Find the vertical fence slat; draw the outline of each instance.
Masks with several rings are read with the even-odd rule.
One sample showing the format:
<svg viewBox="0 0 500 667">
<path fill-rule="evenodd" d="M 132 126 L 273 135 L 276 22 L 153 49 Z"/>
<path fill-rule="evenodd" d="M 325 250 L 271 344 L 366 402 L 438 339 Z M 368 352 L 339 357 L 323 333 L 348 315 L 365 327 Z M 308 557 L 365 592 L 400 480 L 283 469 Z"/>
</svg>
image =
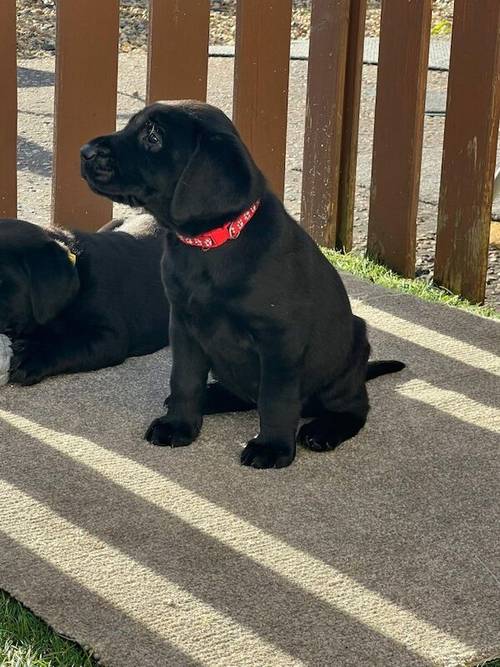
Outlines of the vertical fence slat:
<svg viewBox="0 0 500 667">
<path fill-rule="evenodd" d="M 349 24 L 350 0 L 313 0 L 311 20 L 304 148 L 301 219 L 304 226 L 318 244 L 331 247 L 335 245 L 336 237 L 343 110 L 344 106 L 344 91 Z"/>
<path fill-rule="evenodd" d="M 17 86 L 16 59 L 16 0 L 1 0 L 0 5 L 0 88 L 2 95 L 2 101 L 0 107 L 0 217 L 16 217 L 17 211 Z"/>
<path fill-rule="evenodd" d="M 274 190 L 279 196 L 283 196 L 286 144 L 291 18 L 292 0 L 261 0 L 258 4 L 245 0 L 238 0 L 233 109 L 233 119 L 256 161 L 265 174 Z"/>
<path fill-rule="evenodd" d="M 357 158 L 359 127 L 360 104 L 363 60 L 364 36 L 367 4 L 367 0 L 351 0 L 350 11 L 344 98 L 344 104 L 342 130 L 342 144 L 341 148 L 337 220 L 336 247 L 348 251 L 352 250 Z"/>
<path fill-rule="evenodd" d="M 119 0 L 87 0 L 80 2 L 69 0 L 57 0 L 56 80 L 55 101 L 53 203 L 53 223 L 60 225 L 93 230 L 111 218 L 112 212 L 111 202 L 92 193 L 80 176 L 80 164 L 79 149 L 82 144 L 97 135 L 114 131 L 116 123 L 119 11 Z"/>
<path fill-rule="evenodd" d="M 373 156 L 371 191 L 367 249 L 369 255 L 381 261 L 404 276 L 413 276 L 415 267 L 416 228 L 422 147 L 425 100 L 430 34 L 432 0 L 409 0 L 392 2 L 385 0 L 382 5 Z"/>
<path fill-rule="evenodd" d="M 455 0 L 444 144 L 435 264 L 435 281 L 474 302 L 484 301 L 488 254 L 488 244 L 498 131 L 500 82 L 499 76 L 500 28 L 500 2 L 496 0 Z"/>
<path fill-rule="evenodd" d="M 170 99 L 191 99 L 206 100 L 207 86 L 210 5 L 209 0 L 150 0 L 150 16 L 148 62 L 148 89 L 147 98 L 149 102 Z"/>
</svg>

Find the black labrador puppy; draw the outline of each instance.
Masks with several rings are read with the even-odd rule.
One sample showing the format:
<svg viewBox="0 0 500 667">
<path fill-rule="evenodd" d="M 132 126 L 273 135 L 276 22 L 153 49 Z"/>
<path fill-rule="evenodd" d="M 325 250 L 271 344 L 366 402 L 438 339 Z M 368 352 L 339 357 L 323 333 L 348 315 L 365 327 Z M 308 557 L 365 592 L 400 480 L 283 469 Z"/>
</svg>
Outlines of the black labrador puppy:
<svg viewBox="0 0 500 667">
<path fill-rule="evenodd" d="M 14 351 L 9 379 L 13 383 L 31 385 L 50 375 L 93 370 L 122 363 L 127 357 L 152 353 L 168 344 L 169 308 L 161 280 L 160 265 L 163 230 L 149 214 L 141 214 L 122 220 L 113 220 L 95 234 L 52 227 L 46 228 L 20 220 L 0 220 L 0 332 L 12 338 Z"/>
<path fill-rule="evenodd" d="M 171 310 L 171 338 L 173 365 L 167 415 L 153 421 L 145 437 L 155 445 L 184 446 L 195 440 L 201 429 L 203 412 L 258 407 L 261 432 L 246 445 L 240 457 L 243 464 L 257 468 L 284 467 L 293 462 L 297 442 L 317 451 L 329 450 L 356 434 L 365 424 L 369 407 L 365 383 L 368 378 L 403 368 L 401 362 L 378 362 L 368 366 L 369 348 L 364 321 L 352 314 L 347 295 L 339 275 L 305 231 L 287 213 L 278 197 L 272 192 L 229 119 L 217 108 L 198 102 L 155 103 L 132 117 L 124 130 L 93 140 L 82 149 L 82 169 L 92 189 L 106 197 L 148 210 L 167 229 L 162 271 Z M 219 383 L 206 407 L 207 376 L 211 371 Z M 301 415 L 313 418 L 295 436 Z"/>
</svg>

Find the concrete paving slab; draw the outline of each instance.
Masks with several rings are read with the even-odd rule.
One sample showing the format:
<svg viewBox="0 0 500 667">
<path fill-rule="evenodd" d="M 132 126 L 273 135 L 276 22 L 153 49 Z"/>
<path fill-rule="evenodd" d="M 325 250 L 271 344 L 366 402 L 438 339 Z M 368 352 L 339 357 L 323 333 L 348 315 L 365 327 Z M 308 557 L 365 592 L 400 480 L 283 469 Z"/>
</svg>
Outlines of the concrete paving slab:
<svg viewBox="0 0 500 667">
<path fill-rule="evenodd" d="M 450 53 L 451 39 L 444 37 L 432 37 L 430 41 L 429 56 L 429 61 L 428 65 L 430 70 L 445 71 L 449 70 Z M 364 47 L 364 61 L 368 64 L 378 64 L 379 42 L 379 37 L 366 37 Z"/>
<path fill-rule="evenodd" d="M 336 451 L 323 455 L 301 450 L 292 467 L 279 471 L 255 471 L 239 466 L 240 447 L 257 431 L 257 413 L 207 417 L 199 440 L 190 447 L 176 450 L 150 447 L 141 438 L 150 420 L 161 413 L 171 359 L 168 350 L 99 372 L 52 379 L 32 388 L 6 387 L 0 391 L 0 587 L 5 588 L 61 632 L 94 649 L 106 666 L 171 665 L 408 665 L 466 665 L 500 654 L 500 485 L 498 373 L 499 323 L 382 289 L 349 277 L 347 282 L 355 311 L 367 317 L 375 355 L 403 359 L 409 366 L 402 373 L 374 380 L 369 386 L 372 408 L 366 429 Z"/>
<path fill-rule="evenodd" d="M 448 38 L 431 38 L 429 53 L 429 69 L 433 70 L 444 71 L 449 69 L 450 51 L 451 40 Z M 363 59 L 366 64 L 377 64 L 379 51 L 379 37 L 366 37 L 364 44 L 364 54 Z M 307 60 L 309 53 L 309 39 L 302 39 L 300 40 L 292 40 L 290 47 L 290 56 L 292 60 Z M 234 43 L 227 45 L 210 45 L 209 52 L 211 56 L 226 57 L 234 57 L 235 49 Z"/>
</svg>

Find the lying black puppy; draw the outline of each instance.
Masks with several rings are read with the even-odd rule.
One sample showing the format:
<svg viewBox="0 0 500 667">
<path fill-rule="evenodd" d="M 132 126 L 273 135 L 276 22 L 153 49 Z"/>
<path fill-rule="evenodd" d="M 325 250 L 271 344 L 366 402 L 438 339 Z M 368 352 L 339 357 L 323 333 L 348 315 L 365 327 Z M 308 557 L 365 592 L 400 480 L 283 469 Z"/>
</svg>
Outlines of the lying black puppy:
<svg viewBox="0 0 500 667">
<path fill-rule="evenodd" d="M 309 236 L 286 212 L 281 202 L 269 188 L 229 119 L 218 109 L 198 102 L 155 103 L 133 117 L 122 131 L 96 139 L 82 149 L 82 169 L 94 191 L 117 201 L 145 207 L 167 230 L 162 274 L 171 306 L 171 337 L 173 364 L 167 414 L 152 423 L 145 437 L 155 445 L 189 445 L 200 433 L 209 370 L 220 381 L 210 401 L 210 412 L 217 412 L 216 398 L 221 397 L 220 410 L 256 405 L 260 416 L 260 434 L 248 443 L 241 455 L 242 464 L 262 468 L 289 466 L 294 458 L 297 427 L 301 414 L 315 418 L 300 428 L 297 441 L 314 450 L 328 450 L 354 435 L 364 426 L 369 408 L 365 379 L 403 368 L 401 362 L 384 362 L 368 367 L 369 348 L 364 321 L 353 315 L 340 277 Z"/>
<path fill-rule="evenodd" d="M 19 220 L 0 220 L 0 332 L 12 338 L 14 351 L 9 381 L 26 385 L 33 384 L 50 375 L 92 370 L 121 363 L 129 356 L 142 355 L 158 350 L 168 343 L 169 308 L 160 277 L 161 241 L 164 232 L 150 215 L 144 214 L 110 222 L 97 233 L 70 231 L 52 227 L 45 228 Z"/>
</svg>

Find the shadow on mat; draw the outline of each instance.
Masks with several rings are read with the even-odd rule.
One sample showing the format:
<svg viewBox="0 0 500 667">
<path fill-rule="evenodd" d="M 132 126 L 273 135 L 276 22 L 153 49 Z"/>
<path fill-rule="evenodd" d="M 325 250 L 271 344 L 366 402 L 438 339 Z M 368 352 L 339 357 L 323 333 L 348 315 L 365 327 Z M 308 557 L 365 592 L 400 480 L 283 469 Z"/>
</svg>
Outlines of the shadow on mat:
<svg viewBox="0 0 500 667">
<path fill-rule="evenodd" d="M 23 430 L 0 422 L 3 479 L 56 513 L 117 549 L 290 656 L 310 664 L 429 664 L 425 638 L 417 651 L 406 649 L 391 629 L 390 606 L 382 606 L 376 632 L 366 624 L 372 594 L 408 613 L 437 629 L 438 634 L 479 649 L 489 647 L 500 631 L 498 601 L 493 574 L 496 548 L 491 539 L 497 524 L 496 446 L 493 433 L 397 393 L 397 387 L 411 378 L 411 371 L 377 380 L 369 385 L 373 408 L 367 427 L 355 438 L 333 453 L 321 454 L 301 451 L 294 465 L 283 471 L 254 471 L 238 466 L 239 449 L 258 427 L 255 413 L 207 418 L 200 440 L 189 447 L 177 450 L 150 447 L 141 438 L 149 420 L 160 413 L 168 373 L 165 352 L 97 373 L 61 378 L 27 389 L 8 388 L 0 393 L 0 407 L 33 423 Z M 276 550 L 269 563 L 278 563 L 278 570 L 263 565 L 251 540 L 237 551 L 216 537 L 218 524 L 230 532 L 232 517 L 264 532 Z M 352 580 L 352 599 L 347 585 L 342 606 L 332 588 L 331 599 L 310 593 L 315 567 L 324 564 Z M 420 348 L 404 341 L 408 364 L 424 380 L 426 364 Z M 304 575 L 290 578 L 286 570 L 287 545 L 300 551 Z M 442 386 L 460 391 L 454 382 L 456 362 L 443 357 Z M 162 483 L 169 485 L 173 507 L 161 507 L 150 501 Z M 200 510 L 190 522 L 180 518 L 186 510 L 187 490 Z M 373 331 L 376 347 L 392 346 L 392 337 Z M 104 477 L 96 468 L 99 460 L 111 461 L 112 476 Z M 109 657 L 116 655 L 114 635 L 105 632 Z M 77 595 L 67 602 L 69 628 L 77 602 Z M 355 586 L 362 586 L 367 596 L 364 609 Z M 49 594 L 50 608 L 61 593 L 57 587 Z M 207 510 L 207 528 L 201 531 L 198 520 Z M 31 582 L 20 599 L 29 605 Z M 37 427 L 41 426 L 56 432 L 52 440 Z M 50 614 L 43 605 L 39 613 L 50 621 Z M 216 524 L 208 522 L 208 512 L 215 512 Z M 134 488 L 145 490 L 146 498 L 133 493 Z M 478 493 L 478 484 L 489 492 Z M 26 572 L 37 571 L 37 562 Z M 78 447 L 84 457 L 76 460 Z M 408 635 L 419 634 L 409 626 Z"/>
<path fill-rule="evenodd" d="M 21 600 L 29 600 L 29 607 L 34 613 L 48 621 L 55 630 L 65 635 L 70 627 L 78 644 L 88 643 L 87 648 L 101 647 L 96 657 L 112 656 L 113 665 L 158 665 L 158 659 L 164 658 L 170 662 L 163 663 L 185 667 L 201 667 L 202 663 L 195 661 L 111 605 L 104 599 L 82 587 L 49 563 L 18 544 L 3 533 L 0 525 L 0 560 L 2 585 L 9 589 L 13 596 Z"/>
</svg>

